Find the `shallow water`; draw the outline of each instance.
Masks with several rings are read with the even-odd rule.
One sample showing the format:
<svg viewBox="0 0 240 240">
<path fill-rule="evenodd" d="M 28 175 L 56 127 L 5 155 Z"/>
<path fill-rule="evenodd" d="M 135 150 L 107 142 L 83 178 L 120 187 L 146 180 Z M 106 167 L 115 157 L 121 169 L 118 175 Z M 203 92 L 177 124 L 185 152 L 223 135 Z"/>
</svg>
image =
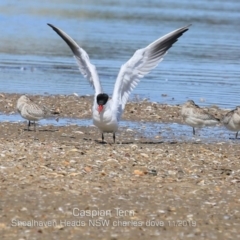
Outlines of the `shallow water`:
<svg viewBox="0 0 240 240">
<path fill-rule="evenodd" d="M 93 91 L 86 80 L 80 74 L 70 51 L 64 42 L 46 24 L 51 23 L 63 29 L 77 41 L 88 53 L 92 61 L 97 67 L 105 92 L 111 93 L 120 66 L 130 58 L 136 49 L 142 48 L 159 37 L 177 28 L 191 23 L 192 26 L 169 51 L 163 62 L 159 66 L 143 79 L 134 91 L 132 96 L 146 97 L 153 101 L 172 104 L 180 104 L 190 98 L 200 105 L 210 105 L 214 104 L 227 108 L 233 108 L 239 104 L 238 95 L 240 91 L 240 40 L 240 13 L 240 2 L 235 0 L 224 1 L 218 0 L 211 2 L 205 0 L 190 2 L 186 0 L 180 1 L 175 0 L 165 1 L 154 0 L 150 1 L 119 1 L 107 0 L 101 1 L 93 0 L 89 1 L 67 0 L 40 1 L 14 0 L 0 1 L 0 50 L 0 92 L 15 93 L 46 94 L 71 94 L 75 92 L 80 95 L 93 94 Z M 168 94 L 162 98 L 161 94 Z"/>
<path fill-rule="evenodd" d="M 162 123 L 144 122 L 124 121 L 120 121 L 120 131 L 132 131 L 136 132 L 136 139 L 142 136 L 153 140 L 157 142 L 166 141 L 181 142 L 190 141 L 196 142 L 200 141 L 207 142 L 224 142 L 228 141 L 235 136 L 233 132 L 230 132 L 223 127 L 222 126 L 210 127 L 196 130 L 196 135 L 197 136 L 193 137 L 192 132 L 192 128 L 188 126 L 180 124 L 174 123 Z M 83 119 L 65 118 L 61 118 L 57 121 L 53 119 L 44 119 L 39 121 L 38 124 L 41 126 L 47 126 L 51 125 L 56 126 L 67 126 L 72 125 L 88 127 L 94 127 L 92 123 L 92 119 Z M 17 114 L 7 115 L 0 114 L 0 122 L 12 122 L 10 123 L 26 122 L 26 127 L 28 122 L 21 118 L 21 116 Z"/>
</svg>

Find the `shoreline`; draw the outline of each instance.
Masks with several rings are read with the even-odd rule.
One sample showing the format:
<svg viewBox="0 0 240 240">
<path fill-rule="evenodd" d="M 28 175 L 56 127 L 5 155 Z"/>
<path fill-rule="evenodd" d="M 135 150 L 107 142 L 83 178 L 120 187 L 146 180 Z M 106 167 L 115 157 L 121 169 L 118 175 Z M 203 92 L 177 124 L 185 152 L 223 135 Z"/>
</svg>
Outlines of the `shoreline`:
<svg viewBox="0 0 240 240">
<path fill-rule="evenodd" d="M 171 105 L 154 102 L 149 101 L 144 99 L 144 100 L 135 101 L 131 101 L 127 102 L 124 112 L 122 116 L 122 120 L 155 122 L 172 123 L 179 123 L 184 124 L 180 115 L 181 105 Z M 76 96 L 73 94 L 71 95 L 28 95 L 34 102 L 45 105 L 50 108 L 57 109 L 60 113 L 60 117 L 76 118 L 83 119 L 87 119 L 92 117 L 91 111 L 92 107 L 93 100 L 93 96 Z M 23 94 L 16 94 L 0 93 L 0 112 L 4 114 L 12 114 L 17 113 L 16 109 L 16 105 L 17 99 Z M 231 110 L 227 109 L 221 109 L 216 106 L 211 106 L 203 108 L 208 111 L 217 118 L 220 118 L 227 112 Z"/>
</svg>

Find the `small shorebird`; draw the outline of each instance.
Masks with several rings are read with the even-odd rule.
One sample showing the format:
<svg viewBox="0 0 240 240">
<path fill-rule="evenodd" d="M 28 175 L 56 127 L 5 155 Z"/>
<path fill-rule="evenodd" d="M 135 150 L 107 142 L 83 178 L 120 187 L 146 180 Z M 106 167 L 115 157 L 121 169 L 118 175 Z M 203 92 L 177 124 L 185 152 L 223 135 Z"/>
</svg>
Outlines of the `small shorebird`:
<svg viewBox="0 0 240 240">
<path fill-rule="evenodd" d="M 104 133 L 107 132 L 113 133 L 113 140 L 115 143 L 115 134 L 118 129 L 118 123 L 123 112 L 129 96 L 131 92 L 136 86 L 140 80 L 160 63 L 167 52 L 183 33 L 187 31 L 190 25 L 183 27 L 169 33 L 153 42 L 144 48 L 137 50 L 131 58 L 123 65 L 122 65 L 115 83 L 112 99 L 109 99 L 109 95 L 103 92 L 96 68 L 90 61 L 89 57 L 85 50 L 80 47 L 72 38 L 63 31 L 56 27 L 50 24 L 48 24 L 67 44 L 72 51 L 79 67 L 79 69 L 83 76 L 88 79 L 88 80 L 95 90 L 95 96 L 92 110 L 93 120 L 93 124 L 99 128 L 102 134 L 102 143 L 104 140 Z"/>
<path fill-rule="evenodd" d="M 233 110 L 232 110 L 225 115 L 222 119 L 222 122 L 225 127 L 229 130 L 237 132 L 236 133 L 235 138 L 239 137 L 238 136 L 238 131 L 240 131 L 240 106 L 238 106 Z"/>
<path fill-rule="evenodd" d="M 195 135 L 195 127 L 213 126 L 219 123 L 221 121 L 212 115 L 208 113 L 208 112 L 201 108 L 197 105 L 195 103 L 193 100 L 188 100 L 187 102 L 183 104 L 181 111 L 181 114 L 185 123 L 190 126 L 193 127 L 193 135 Z"/>
<path fill-rule="evenodd" d="M 28 132 L 32 121 L 34 125 L 34 129 L 36 132 L 36 124 L 35 122 L 47 117 L 52 116 L 50 115 L 54 114 L 51 110 L 44 106 L 41 106 L 35 103 L 29 98 L 25 95 L 22 95 L 17 101 L 17 110 L 23 118 L 27 119 L 28 121 Z"/>
</svg>

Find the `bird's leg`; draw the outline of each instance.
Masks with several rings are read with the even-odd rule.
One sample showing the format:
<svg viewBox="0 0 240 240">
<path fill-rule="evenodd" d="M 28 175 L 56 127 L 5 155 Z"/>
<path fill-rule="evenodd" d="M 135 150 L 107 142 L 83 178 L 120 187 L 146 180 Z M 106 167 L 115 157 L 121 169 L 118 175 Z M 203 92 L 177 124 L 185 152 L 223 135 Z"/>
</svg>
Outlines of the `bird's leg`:
<svg viewBox="0 0 240 240">
<path fill-rule="evenodd" d="M 34 130 L 36 133 L 36 122 L 34 120 Z"/>
<path fill-rule="evenodd" d="M 195 128 L 193 126 L 193 135 L 195 135 Z"/>
<path fill-rule="evenodd" d="M 115 144 L 115 131 L 113 134 L 113 141 Z"/>
<path fill-rule="evenodd" d="M 238 131 L 235 136 L 236 140 L 238 136 Z"/>
<path fill-rule="evenodd" d="M 29 120 L 28 125 L 28 132 L 30 129 L 31 122 Z"/>
<path fill-rule="evenodd" d="M 104 141 L 104 134 L 102 132 L 102 144 Z"/>
</svg>

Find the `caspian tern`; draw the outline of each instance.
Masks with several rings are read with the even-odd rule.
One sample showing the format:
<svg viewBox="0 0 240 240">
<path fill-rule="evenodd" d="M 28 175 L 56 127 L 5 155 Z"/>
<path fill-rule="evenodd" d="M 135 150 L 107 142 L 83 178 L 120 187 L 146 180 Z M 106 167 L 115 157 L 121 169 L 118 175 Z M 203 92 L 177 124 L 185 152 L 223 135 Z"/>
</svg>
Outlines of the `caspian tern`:
<svg viewBox="0 0 240 240">
<path fill-rule="evenodd" d="M 109 132 L 113 133 L 113 140 L 115 144 L 115 134 L 118 129 L 118 123 L 123 112 L 129 96 L 131 92 L 137 85 L 141 78 L 142 78 L 158 65 L 162 60 L 167 51 L 178 39 L 185 32 L 189 29 L 190 25 L 178 29 L 169 33 L 153 42 L 146 47 L 138 50 L 133 55 L 126 63 L 122 65 L 116 80 L 112 97 L 110 100 L 108 94 L 103 92 L 96 68 L 90 61 L 89 57 L 85 50 L 80 47 L 72 38 L 63 31 L 56 27 L 50 24 L 48 24 L 67 44 L 72 51 L 79 67 L 79 69 L 83 76 L 88 79 L 88 80 L 95 90 L 95 96 L 92 110 L 93 120 L 93 124 L 99 128 L 102 133 L 102 141 L 104 141 L 104 133 Z"/>
<path fill-rule="evenodd" d="M 225 115 L 222 120 L 223 125 L 229 130 L 231 131 L 235 131 L 236 133 L 235 137 L 237 140 L 238 135 L 238 131 L 240 131 L 240 106 L 238 106 L 233 110 L 232 110 Z"/>
<path fill-rule="evenodd" d="M 44 105 L 42 106 L 33 102 L 30 98 L 25 95 L 22 95 L 17 101 L 17 110 L 23 118 L 28 120 L 28 132 L 32 121 L 34 125 L 34 129 L 36 132 L 36 126 L 35 122 L 48 117 L 49 117 L 56 113 L 54 113 Z M 56 121 L 58 121 L 57 118 Z"/>
<path fill-rule="evenodd" d="M 193 135 L 195 135 L 195 127 L 201 127 L 199 128 L 206 126 L 213 126 L 219 123 L 220 123 L 220 119 L 216 118 L 212 115 L 197 105 L 195 103 L 193 100 L 188 100 L 187 102 L 183 104 L 181 111 L 181 114 L 185 123 L 193 128 Z"/>
</svg>

